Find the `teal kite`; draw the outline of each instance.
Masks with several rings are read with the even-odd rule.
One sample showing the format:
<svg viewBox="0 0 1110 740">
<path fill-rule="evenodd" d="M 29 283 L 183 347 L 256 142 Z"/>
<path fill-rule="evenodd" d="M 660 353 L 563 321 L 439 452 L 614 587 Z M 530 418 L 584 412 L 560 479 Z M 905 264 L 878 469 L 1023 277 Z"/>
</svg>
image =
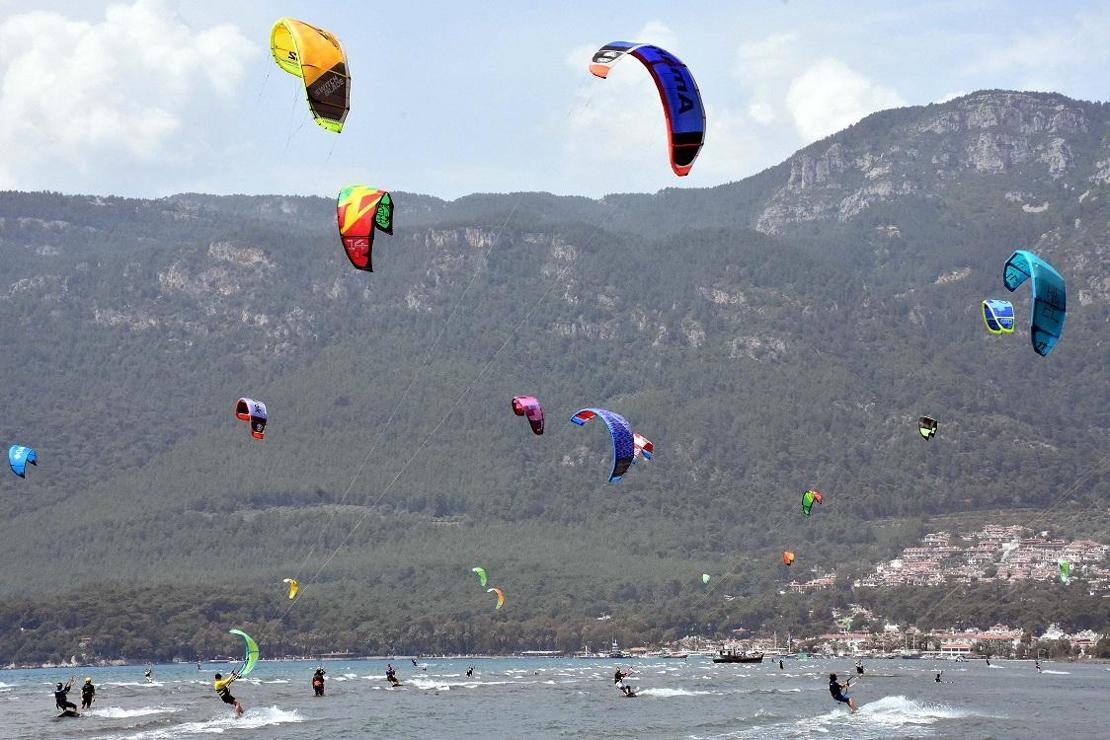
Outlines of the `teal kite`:
<svg viewBox="0 0 1110 740">
<path fill-rule="evenodd" d="M 1011 292 L 1029 280 L 1033 299 L 1033 309 L 1031 317 L 1031 341 L 1034 349 L 1040 356 L 1048 356 L 1061 336 L 1066 316 L 1066 284 L 1061 275 L 1049 264 L 1033 253 L 1025 250 L 1016 250 L 1005 263 L 1003 279 L 1004 285 Z"/>
</svg>

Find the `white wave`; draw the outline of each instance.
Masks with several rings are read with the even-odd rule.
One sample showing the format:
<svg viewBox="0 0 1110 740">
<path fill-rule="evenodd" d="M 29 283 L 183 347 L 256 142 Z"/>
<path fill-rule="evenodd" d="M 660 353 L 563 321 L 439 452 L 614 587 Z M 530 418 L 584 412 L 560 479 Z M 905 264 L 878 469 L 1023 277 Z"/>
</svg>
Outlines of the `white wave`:
<svg viewBox="0 0 1110 740">
<path fill-rule="evenodd" d="M 686 696 L 712 695 L 716 692 L 669 688 L 649 688 L 636 691 L 637 695 L 651 696 L 666 698 Z"/>
<path fill-rule="evenodd" d="M 856 716 L 861 721 L 886 727 L 894 727 L 935 724 L 938 720 L 966 718 L 970 713 L 941 704 L 930 704 L 913 700 L 901 695 L 887 696 L 860 706 Z M 807 723 L 815 721 L 821 724 L 832 722 L 839 722 L 845 717 L 847 706 L 842 709 L 837 709 L 815 718 L 803 721 Z"/>
<path fill-rule="evenodd" d="M 87 710 L 83 714 L 87 716 L 100 717 L 113 719 L 137 717 L 168 713 L 175 713 L 181 711 L 180 709 L 167 707 L 144 707 L 136 709 L 125 709 L 117 707 L 104 707 Z"/>
<path fill-rule="evenodd" d="M 1070 675 L 1070 671 L 1061 671 L 1045 669 L 1040 672 L 1044 674 L 1065 675 Z"/>
<path fill-rule="evenodd" d="M 445 691 L 450 690 L 451 685 L 447 683 L 443 683 L 424 678 L 409 678 L 406 683 L 423 690 L 441 690 Z"/>
<path fill-rule="evenodd" d="M 253 729 L 282 724 L 303 722 L 304 718 L 295 710 L 289 711 L 274 706 L 246 711 L 243 716 L 237 718 L 231 714 L 221 718 L 204 721 L 189 722 L 119 737 L 119 740 L 167 740 L 180 737 L 194 735 L 221 734 L 229 730 Z"/>
</svg>

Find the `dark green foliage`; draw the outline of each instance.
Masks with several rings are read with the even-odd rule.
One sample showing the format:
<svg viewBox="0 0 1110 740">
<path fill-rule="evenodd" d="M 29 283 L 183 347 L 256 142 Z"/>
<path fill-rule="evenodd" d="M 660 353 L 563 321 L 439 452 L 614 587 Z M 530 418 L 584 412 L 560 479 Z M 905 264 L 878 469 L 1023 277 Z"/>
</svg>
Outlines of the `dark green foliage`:
<svg viewBox="0 0 1110 740">
<path fill-rule="evenodd" d="M 790 162 L 734 185 L 592 200 L 539 194 L 470 196 L 453 202 L 397 193 L 396 236 L 376 238 L 373 275 L 351 270 L 335 235 L 334 202 L 321 198 L 182 195 L 156 201 L 0 193 L 0 384 L 3 390 L 3 439 L 36 446 L 41 462 L 26 481 L 0 475 L 1 662 L 75 654 L 79 636 L 92 636 L 96 654 L 190 658 L 224 652 L 230 625 L 263 633 L 267 651 L 513 650 L 671 637 L 741 627 L 824 631 L 830 607 L 853 598 L 846 587 L 803 598 L 777 595 L 789 579 L 834 566 L 853 573 L 917 540 L 937 515 L 1026 524 L 1046 508 L 1065 534 L 1105 537 L 1108 441 L 1106 187 L 1088 183 L 1099 136 L 1089 131 L 1070 141 L 1077 164 L 1069 178 L 1055 179 L 1038 168 L 935 179 L 926 153 L 904 165 L 919 184 L 910 195 L 873 204 L 851 219 L 824 218 L 793 224 L 770 236 L 749 228 L 790 173 Z M 1012 337 L 989 337 L 977 313 L 981 298 L 1002 297 L 1001 264 L 1015 246 L 1040 250 L 1067 276 L 1073 292 L 1065 335 L 1049 359 L 1033 354 L 1024 322 Z M 584 404 L 617 409 L 656 444 L 657 456 L 615 485 L 605 484 L 609 450 L 603 429 L 571 427 L 568 416 Z M 927 619 L 1107 622 L 1106 605 L 1046 599 L 1037 609 L 992 607 L 1009 589 L 969 594 Z M 922 109 L 866 119 L 836 139 L 892 147 Z M 272 415 L 265 442 L 254 442 L 231 409 L 240 394 L 266 400 Z M 548 432 L 536 438 L 508 406 L 519 392 L 542 398 Z M 886 615 L 915 622 L 929 593 L 873 597 Z M 468 570 L 481 563 L 508 599 L 499 613 Z M 1027 213 L 1004 195 L 1019 188 L 1055 204 L 1045 212 Z M 300 576 L 305 595 L 284 620 L 283 576 Z M 826 503 L 802 519 L 798 497 L 810 485 L 824 491 Z M 915 430 L 922 413 L 940 420 L 938 437 L 925 443 Z M 799 553 L 793 570 L 780 565 L 786 547 Z M 1019 317 L 1028 316 L 1028 296 L 1014 295 Z M 709 597 L 699 579 L 703 570 L 715 574 Z"/>
</svg>

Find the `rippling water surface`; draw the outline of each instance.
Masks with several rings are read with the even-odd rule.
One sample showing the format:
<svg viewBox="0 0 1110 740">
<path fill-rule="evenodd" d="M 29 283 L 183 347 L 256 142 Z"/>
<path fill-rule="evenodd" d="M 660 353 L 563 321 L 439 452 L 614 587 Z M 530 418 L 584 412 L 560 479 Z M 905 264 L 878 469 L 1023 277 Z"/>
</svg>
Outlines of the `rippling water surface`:
<svg viewBox="0 0 1110 740">
<path fill-rule="evenodd" d="M 634 671 L 629 683 L 639 688 L 639 697 L 627 700 L 611 685 L 615 662 L 572 659 L 429 659 L 417 669 L 405 658 L 393 662 L 404 685 L 394 690 L 384 681 L 385 660 L 325 661 L 329 677 L 326 697 L 314 698 L 309 682 L 315 662 L 261 662 L 250 677 L 236 683 L 234 692 L 248 710 L 236 720 L 210 688 L 213 672 L 231 667 L 186 665 L 154 666 L 155 682 L 145 683 L 142 667 L 80 670 L 79 681 L 90 675 L 99 689 L 94 709 L 78 719 L 59 719 L 53 707 L 52 684 L 70 677 L 70 670 L 0 671 L 0 738 L 61 738 L 148 739 L 222 736 L 247 739 L 361 738 L 374 736 L 440 738 L 476 737 L 781 738 L 1107 738 L 1105 712 L 1110 706 L 1110 665 L 1046 663 L 1042 674 L 1025 661 L 960 662 L 878 660 L 867 663 L 869 673 L 849 691 L 862 707 L 855 717 L 830 699 L 826 686 L 828 672 L 853 673 L 853 660 L 786 660 L 784 670 L 771 661 L 760 665 L 713 665 L 708 658 L 692 657 L 687 660 L 640 659 L 620 662 Z M 464 676 L 469 664 L 475 666 L 474 678 Z M 944 684 L 932 679 L 943 668 Z"/>
</svg>

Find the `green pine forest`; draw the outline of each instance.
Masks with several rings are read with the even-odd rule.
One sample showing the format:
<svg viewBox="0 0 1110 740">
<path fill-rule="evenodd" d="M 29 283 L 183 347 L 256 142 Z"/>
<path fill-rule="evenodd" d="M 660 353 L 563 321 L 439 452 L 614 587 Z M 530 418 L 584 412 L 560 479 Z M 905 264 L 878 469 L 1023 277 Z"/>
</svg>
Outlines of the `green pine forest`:
<svg viewBox="0 0 1110 740">
<path fill-rule="evenodd" d="M 41 462 L 23 479 L 0 476 L 0 663 L 103 657 L 190 660 L 228 654 L 227 628 L 251 631 L 267 654 L 498 652 L 667 641 L 689 634 L 828 632 L 831 609 L 853 603 L 923 628 L 1002 621 L 1034 631 L 1052 622 L 1078 629 L 1110 626 L 1110 600 L 1089 596 L 1081 584 L 974 584 L 965 590 L 852 591 L 850 579 L 934 529 L 1009 522 L 1109 542 L 1110 439 L 1108 181 L 1097 174 L 1110 137 L 1102 105 L 1043 95 L 993 92 L 938 105 L 879 113 L 757 176 L 721 187 L 590 199 L 535 193 L 467 196 L 452 202 L 397 191 L 394 236 L 376 236 L 373 274 L 354 271 L 341 251 L 330 197 L 183 195 L 153 200 L 16 192 L 0 193 L 0 442 L 33 445 Z M 1012 107 L 1027 118 L 1000 117 L 1033 151 L 1052 131 L 1022 128 L 1034 108 L 1065 105 L 1091 123 L 1066 136 L 1071 159 L 1062 176 L 1040 159 L 1016 157 L 999 171 L 940 156 L 965 149 L 975 131 L 924 132 L 924 119 L 974 104 Z M 1029 291 L 1005 294 L 1001 266 L 1015 247 L 1036 250 L 1069 279 L 1066 334 L 1048 359 L 1035 355 L 1028 340 Z M 792 175 L 836 147 L 856 162 L 867 152 L 887 153 L 902 188 L 845 217 L 821 204 L 860 187 L 855 169 L 833 167 L 819 188 L 791 188 Z M 656 457 L 609 485 L 610 445 L 600 422 L 578 428 L 568 418 L 584 405 L 615 409 L 655 443 Z M 987 297 L 1013 299 L 1020 326 L 1013 336 L 988 336 L 978 306 Z M 265 441 L 254 441 L 231 411 L 240 395 L 264 400 L 271 414 Z M 535 394 L 546 407 L 547 431 L 537 438 L 508 405 L 517 394 Z M 840 578 L 824 593 L 780 594 L 789 581 L 836 568 Z M 469 572 L 477 564 L 507 596 L 502 611 Z M 808 486 L 824 491 L 825 503 L 804 519 L 798 501 Z M 935 440 L 919 439 L 915 420 L 926 413 L 941 422 Z M 796 218 L 770 228 L 761 217 L 783 202 Z M 299 577 L 303 594 L 290 606 L 281 580 Z M 782 549 L 798 553 L 794 567 L 781 565 Z"/>
</svg>

